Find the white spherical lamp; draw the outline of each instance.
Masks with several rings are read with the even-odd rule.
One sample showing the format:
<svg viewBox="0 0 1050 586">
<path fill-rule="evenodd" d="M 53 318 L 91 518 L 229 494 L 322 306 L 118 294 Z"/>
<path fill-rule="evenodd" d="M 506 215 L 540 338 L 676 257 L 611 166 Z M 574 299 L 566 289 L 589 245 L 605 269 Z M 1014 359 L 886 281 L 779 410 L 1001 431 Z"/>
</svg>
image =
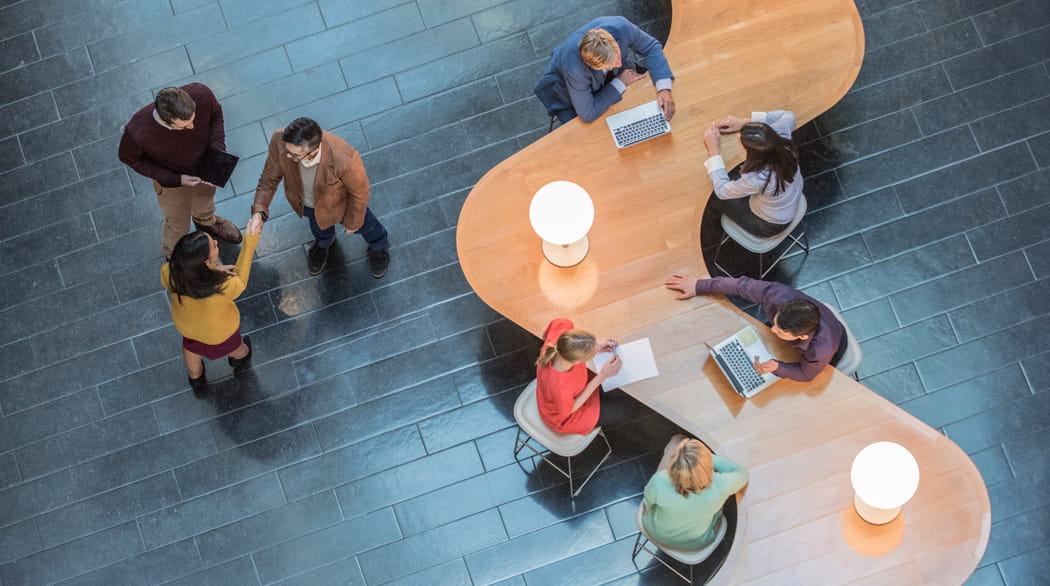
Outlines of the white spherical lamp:
<svg viewBox="0 0 1050 586">
<path fill-rule="evenodd" d="M 873 524 L 886 524 L 896 518 L 904 504 L 911 499 L 917 489 L 919 481 L 919 468 L 913 455 L 901 445 L 883 441 L 868 445 L 859 452 L 853 462 L 850 475 L 852 485 L 855 493 L 854 504 L 857 513 L 866 521 Z"/>
<path fill-rule="evenodd" d="M 577 184 L 567 181 L 555 181 L 540 188 L 533 197 L 529 212 L 532 228 L 543 241 L 543 251 L 545 256 L 552 264 L 562 267 L 574 266 L 584 259 L 589 249 L 587 234 L 593 224 L 594 216 L 594 209 L 592 201 L 587 192 Z"/>
</svg>

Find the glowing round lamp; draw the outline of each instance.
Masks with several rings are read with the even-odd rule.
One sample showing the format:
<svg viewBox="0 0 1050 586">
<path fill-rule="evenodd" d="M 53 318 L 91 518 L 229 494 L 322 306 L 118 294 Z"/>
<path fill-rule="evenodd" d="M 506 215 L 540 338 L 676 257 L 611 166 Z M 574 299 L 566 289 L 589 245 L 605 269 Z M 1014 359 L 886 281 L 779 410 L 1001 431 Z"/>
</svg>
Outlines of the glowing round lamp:
<svg viewBox="0 0 1050 586">
<path fill-rule="evenodd" d="M 904 504 L 910 500 L 916 491 L 919 483 L 919 468 L 913 455 L 901 445 L 891 442 L 876 442 L 865 447 L 858 453 L 853 462 L 850 475 L 852 485 L 855 493 L 854 506 L 861 518 L 872 524 L 886 524 L 896 518 Z"/>
<path fill-rule="evenodd" d="M 592 201 L 587 192 L 577 184 L 567 181 L 556 181 L 543 186 L 537 191 L 531 202 L 529 213 L 532 228 L 543 241 L 543 252 L 548 261 L 557 266 L 564 267 L 574 266 L 584 259 L 589 249 L 587 234 L 593 224 L 594 216 L 594 209 Z"/>
</svg>

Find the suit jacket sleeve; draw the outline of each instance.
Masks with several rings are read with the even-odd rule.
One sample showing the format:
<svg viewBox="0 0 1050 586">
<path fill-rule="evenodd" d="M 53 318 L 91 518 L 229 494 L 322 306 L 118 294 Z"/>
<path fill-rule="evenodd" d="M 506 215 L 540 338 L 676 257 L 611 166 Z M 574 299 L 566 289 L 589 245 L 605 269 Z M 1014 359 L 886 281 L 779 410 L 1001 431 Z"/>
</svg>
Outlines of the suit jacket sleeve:
<svg viewBox="0 0 1050 586">
<path fill-rule="evenodd" d="M 278 130 L 272 136 L 266 161 L 256 189 L 254 201 L 251 209 L 252 213 L 261 212 L 269 215 L 269 207 L 278 186 L 284 177 L 283 170 L 281 166 L 281 159 L 284 155 L 280 137 L 282 131 Z"/>
<path fill-rule="evenodd" d="M 611 105 L 621 101 L 622 96 L 613 84 L 606 84 L 596 93 L 592 93 L 589 79 L 593 71 L 581 61 L 579 65 L 580 69 L 565 72 L 564 77 L 566 86 L 573 108 L 578 116 L 585 122 L 592 122 L 602 116 Z"/>
<path fill-rule="evenodd" d="M 370 186 L 365 168 L 361 159 L 360 154 L 355 151 L 353 157 L 340 171 L 340 180 L 347 192 L 347 201 L 342 222 L 345 228 L 355 231 L 359 229 L 363 224 L 370 195 Z"/>
<path fill-rule="evenodd" d="M 628 38 L 627 46 L 637 53 L 644 56 L 650 72 L 650 77 L 654 82 L 663 79 L 673 79 L 674 76 L 670 68 L 669 63 L 664 53 L 662 44 L 653 37 L 625 19 L 623 19 Z"/>
</svg>

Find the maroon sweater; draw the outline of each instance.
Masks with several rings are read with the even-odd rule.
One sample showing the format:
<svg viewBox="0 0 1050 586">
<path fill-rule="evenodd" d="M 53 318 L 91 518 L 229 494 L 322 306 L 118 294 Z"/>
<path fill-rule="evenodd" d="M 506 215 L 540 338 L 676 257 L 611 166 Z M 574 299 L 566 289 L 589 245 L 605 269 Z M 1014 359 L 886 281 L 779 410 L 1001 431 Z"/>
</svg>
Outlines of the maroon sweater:
<svg viewBox="0 0 1050 586">
<path fill-rule="evenodd" d="M 199 83 L 192 83 L 181 88 L 189 94 L 196 104 L 195 116 L 192 130 L 172 130 L 160 125 L 153 117 L 154 104 L 147 105 L 137 112 L 126 125 L 119 146 L 118 155 L 120 160 L 142 175 L 154 179 L 163 187 L 177 187 L 181 185 L 181 175 L 190 174 L 196 163 L 209 146 L 222 151 L 226 151 L 222 108 L 209 88 Z"/>
</svg>

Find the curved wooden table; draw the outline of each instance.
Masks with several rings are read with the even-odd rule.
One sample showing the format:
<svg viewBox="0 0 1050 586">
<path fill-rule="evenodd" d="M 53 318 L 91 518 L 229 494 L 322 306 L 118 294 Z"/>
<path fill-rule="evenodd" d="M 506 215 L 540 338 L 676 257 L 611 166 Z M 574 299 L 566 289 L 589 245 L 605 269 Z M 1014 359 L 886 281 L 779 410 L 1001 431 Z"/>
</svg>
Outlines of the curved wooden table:
<svg viewBox="0 0 1050 586">
<path fill-rule="evenodd" d="M 603 121 L 585 124 L 576 119 L 501 163 L 479 181 L 464 204 L 458 224 L 457 244 L 462 269 L 477 294 L 489 305 L 538 337 L 552 317 L 572 317 L 578 326 L 625 341 L 650 337 L 661 376 L 625 387 L 627 392 L 751 470 L 751 480 L 740 501 L 740 521 L 730 555 L 714 582 L 737 584 L 958 584 L 971 575 L 986 548 L 990 527 L 990 504 L 982 478 L 968 456 L 946 437 L 831 367 L 808 384 L 783 380 L 748 402 L 734 394 L 707 355 L 703 342 L 715 342 L 753 321 L 721 296 L 679 301 L 661 283 L 673 271 L 707 276 L 699 248 L 699 223 L 711 186 L 703 167 L 703 131 L 710 122 L 727 114 L 746 116 L 751 110 L 794 109 L 801 125 L 831 107 L 849 89 L 860 67 L 865 43 L 859 16 L 851 0 L 674 0 L 672 28 L 666 50 L 677 77 L 674 88 L 677 110 L 671 134 L 618 152 Z M 883 526 L 867 525 L 853 510 L 849 472 L 853 457 L 868 443 L 882 440 L 899 442 L 914 454 L 922 471 L 918 492 L 895 521 Z M 597 208 L 588 258 L 574 268 L 560 269 L 546 262 L 528 220 L 528 206 L 537 188 L 558 178 L 574 181 L 589 191 Z M 611 113 L 655 98 L 650 85 L 637 84 Z M 729 167 L 742 160 L 738 142 L 730 136 L 722 142 Z M 792 353 L 759 324 L 773 353 L 792 360 Z"/>
</svg>

